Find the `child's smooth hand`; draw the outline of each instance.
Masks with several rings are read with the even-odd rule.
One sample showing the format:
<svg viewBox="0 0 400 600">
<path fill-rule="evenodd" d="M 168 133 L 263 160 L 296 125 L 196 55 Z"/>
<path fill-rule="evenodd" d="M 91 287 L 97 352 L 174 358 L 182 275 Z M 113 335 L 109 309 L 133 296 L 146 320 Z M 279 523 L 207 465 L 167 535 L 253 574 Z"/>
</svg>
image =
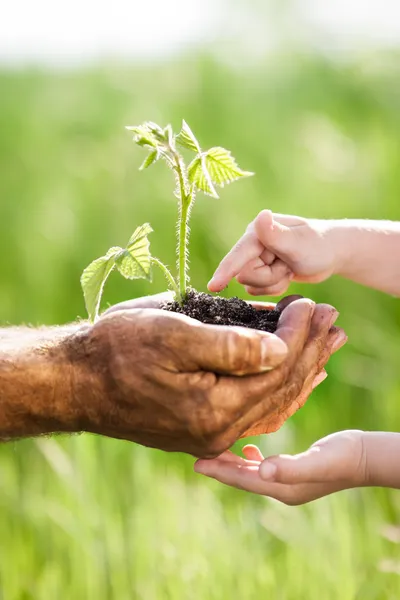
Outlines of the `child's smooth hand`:
<svg viewBox="0 0 400 600">
<path fill-rule="evenodd" d="M 198 460 L 195 464 L 195 471 L 215 479 L 233 487 L 274 498 L 289 505 L 303 504 L 344 489 L 365 485 L 367 481 L 367 467 L 364 440 L 364 431 L 350 430 L 332 434 L 313 444 L 307 451 L 297 455 L 285 455 L 273 456 L 265 459 L 258 448 L 252 445 L 244 446 L 243 451 L 246 459 L 238 456 L 229 451 L 214 459 L 208 460 Z"/>
<path fill-rule="evenodd" d="M 291 280 L 314 283 L 321 282 L 335 272 L 336 252 L 327 234 L 330 222 L 285 215 L 275 214 L 268 210 L 263 210 L 247 228 L 246 232 L 221 262 L 208 286 L 210 291 L 219 292 L 224 289 L 233 277 L 246 286 L 248 293 L 255 295 L 280 295 L 286 292 Z"/>
</svg>

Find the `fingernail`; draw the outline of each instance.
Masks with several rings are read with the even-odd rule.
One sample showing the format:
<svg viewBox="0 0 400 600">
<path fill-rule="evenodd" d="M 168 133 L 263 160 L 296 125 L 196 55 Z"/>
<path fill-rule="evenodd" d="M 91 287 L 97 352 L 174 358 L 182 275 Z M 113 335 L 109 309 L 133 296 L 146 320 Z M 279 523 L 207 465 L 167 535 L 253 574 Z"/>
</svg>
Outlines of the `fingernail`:
<svg viewBox="0 0 400 600">
<path fill-rule="evenodd" d="M 272 369 L 271 363 L 273 362 L 275 364 L 276 360 L 271 359 L 278 359 L 286 357 L 287 353 L 287 347 L 285 343 L 278 337 L 274 335 L 269 336 L 262 339 L 261 346 L 261 362 L 265 369 L 265 370 Z"/>
<path fill-rule="evenodd" d="M 339 350 L 342 346 L 344 346 L 348 339 L 348 338 L 344 331 L 340 331 L 332 346 L 332 351 L 335 352 Z"/>
<path fill-rule="evenodd" d="M 274 463 L 267 461 L 263 461 L 260 466 L 259 469 L 259 473 L 261 478 L 265 480 L 269 480 L 273 479 L 277 471 L 277 467 Z"/>
<path fill-rule="evenodd" d="M 334 311 L 331 316 L 330 325 L 331 328 L 334 323 L 335 323 L 339 315 L 339 313 L 335 308 Z"/>
<path fill-rule="evenodd" d="M 314 389 L 316 387 L 326 379 L 328 375 L 326 371 L 323 371 L 317 375 L 314 380 L 312 385 L 312 389 Z"/>
</svg>

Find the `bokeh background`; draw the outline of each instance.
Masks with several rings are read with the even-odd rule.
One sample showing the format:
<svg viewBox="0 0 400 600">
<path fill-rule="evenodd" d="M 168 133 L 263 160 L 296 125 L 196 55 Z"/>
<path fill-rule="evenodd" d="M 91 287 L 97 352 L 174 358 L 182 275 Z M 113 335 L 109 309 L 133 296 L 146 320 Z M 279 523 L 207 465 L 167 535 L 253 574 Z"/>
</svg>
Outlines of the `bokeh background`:
<svg viewBox="0 0 400 600">
<path fill-rule="evenodd" d="M 55 324 L 86 317 L 79 282 L 82 269 L 111 245 L 124 244 L 137 225 L 149 220 L 155 231 L 151 238 L 154 254 L 174 264 L 176 206 L 170 174 L 160 164 L 141 174 L 137 169 L 143 156 L 123 127 L 149 119 L 176 127 L 186 118 L 204 146 L 228 146 L 243 168 L 257 172 L 255 177 L 224 189 L 219 201 L 199 196 L 193 212 L 190 252 L 192 284 L 203 291 L 215 265 L 261 208 L 313 217 L 400 219 L 400 9 L 397 1 L 338 2 L 221 0 L 127 3 L 121 0 L 102 6 L 89 0 L 71 0 L 66 4 L 17 0 L 4 7 L 0 27 L 0 317 L 1 324 Z M 296 509 L 225 487 L 192 473 L 193 458 L 167 454 L 123 442 L 83 435 L 35 439 L 0 446 L 0 598 L 5 600 L 94 599 L 180 599 L 273 598 L 277 600 L 396 600 L 400 590 L 400 494 L 375 489 L 348 491 Z M 400 301 L 335 278 L 318 286 L 294 285 L 291 290 L 337 306 L 350 343 L 328 365 L 329 377 L 302 409 L 276 434 L 255 439 L 265 453 L 302 451 L 325 434 L 348 427 L 400 431 Z M 126 282 L 112 275 L 106 288 L 104 305 L 164 289 L 164 280 L 156 272 L 154 283 Z M 247 297 L 239 285 L 232 283 L 225 293 Z"/>
</svg>

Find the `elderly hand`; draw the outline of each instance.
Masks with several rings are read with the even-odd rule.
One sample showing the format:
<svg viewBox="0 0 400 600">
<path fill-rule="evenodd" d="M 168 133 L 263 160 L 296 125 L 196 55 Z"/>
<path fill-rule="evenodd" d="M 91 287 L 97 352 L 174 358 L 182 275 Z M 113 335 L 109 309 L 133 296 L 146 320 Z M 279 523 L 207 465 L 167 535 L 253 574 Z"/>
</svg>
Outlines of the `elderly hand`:
<svg viewBox="0 0 400 600">
<path fill-rule="evenodd" d="M 248 329 L 206 325 L 182 315 L 147 307 L 159 305 L 159 296 L 118 305 L 109 310 L 98 322 L 71 341 L 70 357 L 73 362 L 75 398 L 82 411 L 80 422 L 83 430 L 117 438 L 121 438 L 170 451 L 184 451 L 200 457 L 216 456 L 228 448 L 241 436 L 274 430 L 303 403 L 329 357 L 346 339 L 342 331 L 331 326 L 338 315 L 334 308 L 303 299 L 294 301 L 284 309 L 275 335 Z"/>
</svg>

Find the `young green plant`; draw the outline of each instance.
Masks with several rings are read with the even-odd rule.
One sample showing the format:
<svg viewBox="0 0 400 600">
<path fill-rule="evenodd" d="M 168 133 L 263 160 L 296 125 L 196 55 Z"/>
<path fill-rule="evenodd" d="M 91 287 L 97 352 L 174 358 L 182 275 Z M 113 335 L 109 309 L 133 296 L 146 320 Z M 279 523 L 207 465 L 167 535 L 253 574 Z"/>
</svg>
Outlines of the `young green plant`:
<svg viewBox="0 0 400 600">
<path fill-rule="evenodd" d="M 143 278 L 152 280 L 152 265 L 158 266 L 164 274 L 178 302 L 183 304 L 187 295 L 189 279 L 188 266 L 188 244 L 189 220 L 196 193 L 200 191 L 217 199 L 216 185 L 221 187 L 238 179 L 252 175 L 253 173 L 241 170 L 229 151 L 221 147 L 214 147 L 204 152 L 189 126 L 184 120 L 179 134 L 174 134 L 170 124 L 163 128 L 152 122 L 146 122 L 139 126 L 130 126 L 126 128 L 133 133 L 133 141 L 149 151 L 139 170 L 144 170 L 162 158 L 174 175 L 176 184 L 175 194 L 179 206 L 177 256 L 178 273 L 176 279 L 164 263 L 151 255 L 148 236 L 153 230 L 147 223 L 136 229 L 125 248 L 113 247 L 103 256 L 93 261 L 83 272 L 81 280 L 86 307 L 91 321 L 97 320 L 104 285 L 109 275 L 115 268 L 127 279 Z M 187 166 L 177 147 L 196 153 L 193 159 Z"/>
</svg>

